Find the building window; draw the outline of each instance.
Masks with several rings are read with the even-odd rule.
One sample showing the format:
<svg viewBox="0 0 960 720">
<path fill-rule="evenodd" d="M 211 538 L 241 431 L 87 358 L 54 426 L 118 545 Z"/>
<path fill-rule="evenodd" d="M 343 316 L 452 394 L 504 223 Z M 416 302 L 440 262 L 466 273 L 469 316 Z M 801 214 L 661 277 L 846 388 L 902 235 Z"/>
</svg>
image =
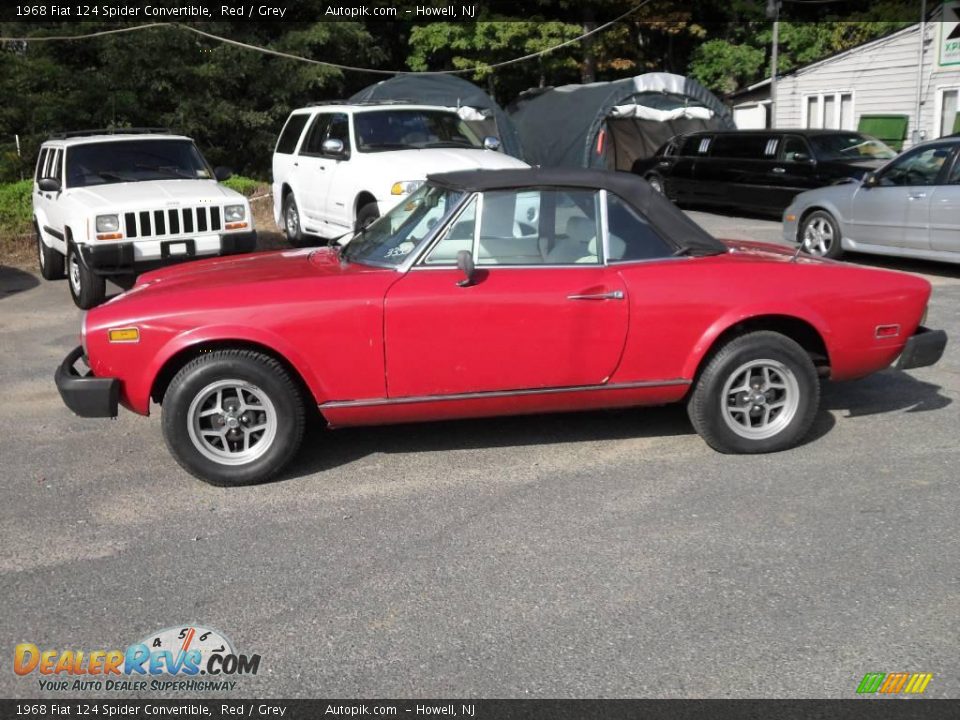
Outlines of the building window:
<svg viewBox="0 0 960 720">
<path fill-rule="evenodd" d="M 808 95 L 805 97 L 804 114 L 804 125 L 808 128 L 814 128 L 854 130 L 853 96 L 852 92 L 841 91 Z"/>
<path fill-rule="evenodd" d="M 939 104 L 940 108 L 939 121 L 937 136 L 942 137 L 960 131 L 957 121 L 958 109 L 958 88 L 946 88 L 939 90 Z"/>
</svg>

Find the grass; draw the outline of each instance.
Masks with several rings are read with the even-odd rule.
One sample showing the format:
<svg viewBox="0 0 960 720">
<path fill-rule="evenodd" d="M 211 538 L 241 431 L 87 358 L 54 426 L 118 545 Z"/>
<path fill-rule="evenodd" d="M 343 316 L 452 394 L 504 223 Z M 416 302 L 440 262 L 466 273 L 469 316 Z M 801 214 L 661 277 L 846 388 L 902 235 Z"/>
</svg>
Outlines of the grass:
<svg viewBox="0 0 960 720">
<path fill-rule="evenodd" d="M 31 201 L 32 183 L 31 179 L 18 182 L 0 185 L 0 237 L 13 237 L 28 234 L 31 230 L 32 208 Z"/>
<path fill-rule="evenodd" d="M 224 185 L 248 197 L 265 192 L 269 189 L 266 182 L 243 176 L 233 176 L 222 183 Z"/>
</svg>

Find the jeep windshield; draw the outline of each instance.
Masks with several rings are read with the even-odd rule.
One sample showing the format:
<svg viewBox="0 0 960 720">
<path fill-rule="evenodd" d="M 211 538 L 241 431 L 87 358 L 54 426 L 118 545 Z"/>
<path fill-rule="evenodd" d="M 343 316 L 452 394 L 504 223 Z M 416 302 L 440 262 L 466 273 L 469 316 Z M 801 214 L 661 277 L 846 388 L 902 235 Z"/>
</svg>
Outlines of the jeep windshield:
<svg viewBox="0 0 960 720">
<path fill-rule="evenodd" d="M 435 226 L 442 223 L 464 194 L 432 185 L 424 185 L 402 202 L 359 233 L 342 249 L 341 258 L 345 261 L 384 267 L 398 267 Z"/>
<path fill-rule="evenodd" d="M 187 140 L 130 140 L 86 143 L 67 148 L 67 187 L 79 187 L 108 184 L 171 179 L 209 179 L 213 177 L 211 170 L 193 143 Z"/>
<path fill-rule="evenodd" d="M 886 160 L 894 158 L 897 153 L 883 142 L 872 137 L 858 133 L 838 133 L 832 134 L 812 135 L 808 138 L 818 159 L 831 161 L 872 160 Z"/>
<path fill-rule="evenodd" d="M 403 149 L 452 148 L 481 149 L 481 144 L 477 136 L 456 113 L 442 110 L 416 109 L 374 110 L 354 113 L 354 120 L 357 149 L 361 152 L 373 152 Z"/>
</svg>

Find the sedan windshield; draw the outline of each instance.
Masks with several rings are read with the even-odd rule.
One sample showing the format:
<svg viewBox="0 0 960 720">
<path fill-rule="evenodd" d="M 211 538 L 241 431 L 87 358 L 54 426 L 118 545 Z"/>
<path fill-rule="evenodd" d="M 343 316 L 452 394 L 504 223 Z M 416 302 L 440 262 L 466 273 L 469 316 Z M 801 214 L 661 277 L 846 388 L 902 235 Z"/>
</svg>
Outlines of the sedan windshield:
<svg viewBox="0 0 960 720">
<path fill-rule="evenodd" d="M 823 160 L 886 160 L 894 158 L 897 153 L 883 142 L 872 137 L 858 133 L 838 133 L 834 134 L 813 135 L 808 137 L 818 159 Z"/>
<path fill-rule="evenodd" d="M 67 185 L 72 187 L 168 179 L 212 179 L 211 170 L 193 143 L 187 140 L 126 140 L 83 144 L 69 148 L 67 152 Z"/>
<path fill-rule="evenodd" d="M 402 149 L 417 149 L 447 147 L 460 148 L 481 148 L 480 142 L 476 135 L 456 113 L 440 110 L 404 110 L 381 110 L 356 113 L 354 117 L 357 149 L 362 152 L 372 152 Z"/>
<path fill-rule="evenodd" d="M 442 222 L 464 194 L 431 185 L 425 185 L 353 238 L 343 250 L 342 257 L 349 261 L 380 266 L 397 267 L 414 250 L 417 245 L 437 224 Z"/>
</svg>

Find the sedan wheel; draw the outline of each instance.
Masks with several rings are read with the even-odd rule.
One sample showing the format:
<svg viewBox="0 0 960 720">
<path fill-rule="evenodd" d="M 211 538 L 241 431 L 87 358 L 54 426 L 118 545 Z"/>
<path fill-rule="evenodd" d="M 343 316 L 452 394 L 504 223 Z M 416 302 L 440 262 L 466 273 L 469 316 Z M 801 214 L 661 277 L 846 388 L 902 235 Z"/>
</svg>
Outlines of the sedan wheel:
<svg viewBox="0 0 960 720">
<path fill-rule="evenodd" d="M 784 450 L 798 444 L 808 432 L 819 406 L 819 383 L 816 370 L 808 353 L 792 339 L 776 332 L 760 331 L 740 336 L 726 343 L 715 353 L 701 373 L 688 402 L 688 412 L 695 429 L 712 448 L 725 453 L 760 453 Z"/>
<path fill-rule="evenodd" d="M 803 250 L 809 254 L 816 256 L 830 258 L 838 258 L 842 253 L 841 238 L 838 225 L 833 217 L 827 212 L 818 210 L 810 214 L 803 222 L 801 233 L 801 239 Z"/>
</svg>

